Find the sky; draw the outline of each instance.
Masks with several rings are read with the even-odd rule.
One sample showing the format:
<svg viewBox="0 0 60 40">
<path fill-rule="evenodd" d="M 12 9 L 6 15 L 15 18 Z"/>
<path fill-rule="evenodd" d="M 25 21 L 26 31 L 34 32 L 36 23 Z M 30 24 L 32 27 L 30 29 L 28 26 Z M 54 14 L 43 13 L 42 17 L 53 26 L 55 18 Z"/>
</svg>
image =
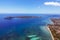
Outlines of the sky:
<svg viewBox="0 0 60 40">
<path fill-rule="evenodd" d="M 60 0 L 0 0 L 0 13 L 60 13 Z"/>
</svg>

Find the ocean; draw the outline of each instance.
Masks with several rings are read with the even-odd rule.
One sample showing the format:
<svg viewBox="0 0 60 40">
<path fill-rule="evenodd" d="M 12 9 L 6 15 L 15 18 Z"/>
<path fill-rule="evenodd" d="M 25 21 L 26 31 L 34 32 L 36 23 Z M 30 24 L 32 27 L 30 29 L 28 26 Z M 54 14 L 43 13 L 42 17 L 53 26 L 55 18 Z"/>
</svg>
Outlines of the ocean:
<svg viewBox="0 0 60 40">
<path fill-rule="evenodd" d="M 46 27 L 49 27 L 47 25 L 52 23 L 50 19 L 51 18 L 58 18 L 60 15 L 58 15 L 52 14 L 54 15 L 50 14 L 51 15 L 47 14 L 0 14 L 0 40 L 6 39 L 7 40 L 52 40 L 51 34 L 50 33 L 47 29 Z M 14 18 L 10 20 L 5 19 L 5 17 L 9 17 L 10 16 L 14 16 L 12 17 L 19 16 L 40 16 L 42 18 Z"/>
</svg>

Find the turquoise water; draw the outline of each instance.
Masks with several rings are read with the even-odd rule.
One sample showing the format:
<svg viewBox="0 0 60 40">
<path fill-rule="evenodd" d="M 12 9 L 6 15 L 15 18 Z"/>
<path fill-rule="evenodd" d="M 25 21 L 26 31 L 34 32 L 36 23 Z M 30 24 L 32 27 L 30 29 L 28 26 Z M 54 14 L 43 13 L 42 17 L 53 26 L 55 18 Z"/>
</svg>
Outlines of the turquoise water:
<svg viewBox="0 0 60 40">
<path fill-rule="evenodd" d="M 51 36 L 48 30 L 46 29 L 47 25 L 47 24 L 51 24 L 50 18 L 54 17 L 55 18 L 59 17 L 59 15 L 50 15 L 44 14 L 46 15 L 40 14 L 0 14 L 0 40 L 3 40 L 5 38 L 7 40 L 52 40 Z M 7 16 L 41 16 L 41 18 L 16 18 L 9 20 L 4 19 L 5 17 L 9 17 Z M 33 36 L 31 35 L 35 35 L 35 37 L 28 38 L 30 37 L 27 36 Z"/>
</svg>

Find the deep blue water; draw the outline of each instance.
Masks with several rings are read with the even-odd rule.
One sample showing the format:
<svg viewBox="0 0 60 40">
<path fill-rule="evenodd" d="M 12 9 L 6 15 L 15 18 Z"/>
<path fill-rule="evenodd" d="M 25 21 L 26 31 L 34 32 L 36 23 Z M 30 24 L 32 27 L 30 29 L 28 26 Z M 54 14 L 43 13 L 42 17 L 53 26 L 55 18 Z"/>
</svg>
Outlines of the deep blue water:
<svg viewBox="0 0 60 40">
<path fill-rule="evenodd" d="M 26 36 L 28 34 L 26 33 L 25 32 L 26 29 L 27 31 L 32 27 L 34 28 L 30 31 L 35 30 L 36 32 L 40 32 L 40 34 L 38 34 L 42 37 L 44 36 L 48 39 L 46 40 L 49 40 L 50 37 L 50 40 L 51 40 L 51 34 L 50 36 L 49 31 L 44 28 L 45 26 L 46 28 L 46 25 L 51 23 L 49 18 L 55 17 L 53 18 L 56 18 L 60 16 L 58 15 L 54 15 L 42 14 L 0 14 L 0 37 L 9 33 L 10 32 L 15 32 L 19 34 L 21 36 Z M 5 17 L 9 17 L 7 16 L 41 16 L 41 18 L 16 18 L 9 20 L 4 19 Z M 37 31 L 37 29 L 38 29 L 38 30 Z M 47 38 L 47 37 L 48 37 L 49 38 Z M 48 32 L 48 33 L 47 33 L 47 32 Z"/>
</svg>

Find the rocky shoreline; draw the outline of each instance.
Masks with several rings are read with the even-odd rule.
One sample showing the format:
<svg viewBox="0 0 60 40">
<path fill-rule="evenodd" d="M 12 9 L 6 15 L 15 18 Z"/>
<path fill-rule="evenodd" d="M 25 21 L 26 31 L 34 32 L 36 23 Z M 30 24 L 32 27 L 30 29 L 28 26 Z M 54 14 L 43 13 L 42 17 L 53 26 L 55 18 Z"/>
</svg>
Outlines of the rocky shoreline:
<svg viewBox="0 0 60 40">
<path fill-rule="evenodd" d="M 52 34 L 53 38 L 53 40 L 60 40 L 60 19 L 53 19 L 55 18 L 52 19 L 50 20 L 54 23 L 52 24 L 48 24 L 48 28 L 49 28 Z"/>
</svg>

